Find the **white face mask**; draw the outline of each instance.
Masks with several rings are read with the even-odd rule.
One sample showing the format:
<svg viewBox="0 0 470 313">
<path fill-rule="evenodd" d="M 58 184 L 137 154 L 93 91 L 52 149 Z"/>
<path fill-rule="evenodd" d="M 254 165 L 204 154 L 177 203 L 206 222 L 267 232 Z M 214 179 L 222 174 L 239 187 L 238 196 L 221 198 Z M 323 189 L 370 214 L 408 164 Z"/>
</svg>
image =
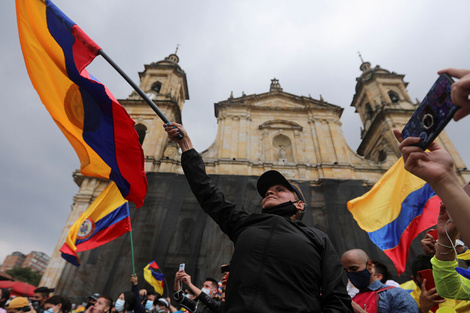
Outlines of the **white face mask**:
<svg viewBox="0 0 470 313">
<path fill-rule="evenodd" d="M 125 301 L 120 299 L 117 299 L 115 303 L 115 308 L 117 312 L 119 312 L 123 311 L 124 307 L 124 305 Z"/>
<path fill-rule="evenodd" d="M 208 288 L 202 288 L 201 291 L 206 294 L 210 296 L 210 289 Z"/>
</svg>

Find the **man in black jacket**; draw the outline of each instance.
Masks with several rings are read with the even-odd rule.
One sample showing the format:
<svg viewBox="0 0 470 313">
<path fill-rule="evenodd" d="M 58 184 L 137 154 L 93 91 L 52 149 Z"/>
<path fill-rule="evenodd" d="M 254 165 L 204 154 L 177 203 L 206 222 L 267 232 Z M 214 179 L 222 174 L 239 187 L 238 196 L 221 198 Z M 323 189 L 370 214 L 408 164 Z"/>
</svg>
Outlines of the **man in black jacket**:
<svg viewBox="0 0 470 313">
<path fill-rule="evenodd" d="M 268 171 L 259 178 L 257 186 L 262 199 L 262 214 L 249 214 L 242 210 L 238 210 L 234 204 L 225 200 L 223 193 L 213 184 L 210 177 L 206 174 L 202 158 L 193 148 L 190 138 L 182 125 L 175 123 L 163 125 L 170 139 L 178 144 L 182 151 L 182 166 L 191 189 L 204 211 L 219 225 L 221 229 L 234 242 L 235 248 L 231 263 L 231 268 L 226 289 L 226 302 L 222 312 L 352 312 L 351 300 L 346 291 L 344 274 L 339 257 L 326 234 L 312 227 L 306 227 L 301 221 L 305 206 L 303 195 L 298 187 L 288 182 L 278 171 Z M 179 139 L 180 133 L 184 138 Z"/>
<path fill-rule="evenodd" d="M 175 279 L 175 288 L 174 299 L 181 305 L 193 313 L 218 313 L 222 312 L 223 305 L 224 303 L 216 299 L 215 296 L 217 292 L 218 284 L 213 278 L 206 278 L 201 290 L 193 284 L 192 285 L 191 276 L 183 270 L 176 272 Z M 195 296 L 193 300 L 185 297 L 181 284 L 183 281 Z"/>
</svg>

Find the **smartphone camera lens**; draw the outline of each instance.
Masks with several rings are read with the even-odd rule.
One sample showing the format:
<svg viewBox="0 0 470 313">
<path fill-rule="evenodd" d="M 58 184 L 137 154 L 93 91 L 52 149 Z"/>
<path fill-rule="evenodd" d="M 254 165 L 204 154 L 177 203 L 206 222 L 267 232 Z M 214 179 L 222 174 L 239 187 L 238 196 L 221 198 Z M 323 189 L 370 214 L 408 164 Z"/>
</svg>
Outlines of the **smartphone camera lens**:
<svg viewBox="0 0 470 313">
<path fill-rule="evenodd" d="M 426 130 L 432 127 L 434 123 L 434 119 L 432 115 L 428 113 L 429 114 L 425 114 L 422 120 L 423 126 Z"/>
</svg>

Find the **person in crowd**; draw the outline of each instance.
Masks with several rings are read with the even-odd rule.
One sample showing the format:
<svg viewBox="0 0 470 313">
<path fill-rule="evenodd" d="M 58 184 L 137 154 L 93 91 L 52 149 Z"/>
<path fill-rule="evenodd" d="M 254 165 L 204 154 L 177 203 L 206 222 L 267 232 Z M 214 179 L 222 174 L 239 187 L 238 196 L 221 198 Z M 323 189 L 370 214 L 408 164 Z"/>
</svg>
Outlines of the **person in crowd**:
<svg viewBox="0 0 470 313">
<path fill-rule="evenodd" d="M 431 271 L 433 268 L 431 261 L 432 256 L 422 255 L 418 255 L 412 263 L 412 280 L 416 283 L 416 288 L 409 294 L 415 299 L 418 304 L 419 310 L 420 313 L 427 313 L 434 309 L 434 311 L 439 308 L 451 308 L 458 312 L 470 312 L 470 301 L 462 301 L 442 298 L 438 293 L 435 287 L 431 288 L 432 282 L 430 282 L 425 278 L 421 277 L 419 271 L 430 269 Z"/>
<path fill-rule="evenodd" d="M 97 300 L 100 296 L 100 294 L 99 293 L 95 293 L 89 296 L 88 296 L 86 305 L 85 306 L 81 305 L 77 308 L 76 307 L 75 313 L 78 313 L 86 311 L 89 307 L 95 304 Z"/>
<path fill-rule="evenodd" d="M 373 260 L 373 266 L 375 270 L 375 273 L 381 282 L 387 286 L 400 287 L 399 283 L 391 279 L 391 274 L 386 265 L 379 261 Z"/>
<path fill-rule="evenodd" d="M 455 247 L 457 254 L 459 266 L 463 268 L 468 268 L 470 264 L 470 251 L 462 240 L 456 238 L 455 243 Z M 434 238 L 432 235 L 435 229 L 431 229 L 426 232 L 425 237 L 421 240 L 421 244 L 423 249 L 423 254 L 430 256 L 434 256 L 435 254 L 437 242 L 437 238 Z M 445 204 L 441 203 L 441 207 Z"/>
<path fill-rule="evenodd" d="M 32 305 L 31 306 L 28 299 L 24 297 L 15 297 L 9 301 L 5 308 L 7 312 L 8 313 L 24 313 L 22 312 L 37 313 Z"/>
<path fill-rule="evenodd" d="M 140 297 L 142 306 L 145 308 L 146 312 L 149 312 L 154 308 L 155 304 L 155 300 L 158 300 L 161 296 L 161 295 L 153 291 L 148 291 L 145 289 L 140 289 L 139 292 Z"/>
<path fill-rule="evenodd" d="M 410 137 L 403 139 L 400 130 L 394 130 L 394 135 L 400 143 L 400 150 L 403 156 L 405 164 L 405 168 L 414 175 L 426 181 L 441 199 L 445 204 L 457 227 L 460 231 L 463 242 L 470 242 L 470 207 L 470 198 L 463 189 L 453 168 L 453 161 L 449 153 L 434 141 L 425 151 L 414 145 L 422 139 L 418 137 Z M 461 107 L 454 115 L 454 120 L 458 121 L 470 113 L 470 70 L 456 69 L 451 68 L 439 71 L 439 74 L 446 73 L 459 80 L 452 85 L 451 96 L 453 103 Z"/>
<path fill-rule="evenodd" d="M 182 151 L 181 163 L 187 180 L 202 209 L 219 225 L 221 229 L 234 242 L 235 248 L 230 265 L 230 277 L 227 283 L 224 312 L 262 311 L 277 312 L 310 312 L 314 311 L 337 312 L 352 312 L 351 301 L 346 291 L 345 280 L 338 255 L 326 234 L 312 227 L 307 227 L 300 221 L 305 211 L 305 200 L 299 187 L 287 181 L 282 174 L 276 171 L 269 171 L 260 176 L 257 183 L 257 188 L 262 200 L 262 212 L 250 214 L 225 199 L 223 193 L 213 184 L 211 179 L 206 173 L 202 158 L 194 148 L 187 132 L 179 123 L 167 123 L 164 127 L 169 139 L 177 143 Z"/>
<path fill-rule="evenodd" d="M 192 284 L 191 276 L 183 270 L 176 272 L 175 279 L 175 290 L 174 299 L 181 305 L 193 313 L 207 313 L 212 312 L 217 313 L 222 312 L 223 304 L 216 297 L 218 286 L 218 284 L 216 280 L 212 278 L 206 278 L 201 289 Z M 195 296 L 194 300 L 185 297 L 181 283 L 185 283 Z"/>
<path fill-rule="evenodd" d="M 63 296 L 59 295 L 55 295 L 46 300 L 44 304 L 44 312 L 47 313 L 69 313 L 71 310 L 72 305 L 71 301 L 67 298 Z"/>
<path fill-rule="evenodd" d="M 109 297 L 104 295 L 100 295 L 97 299 L 95 303 L 87 309 L 86 313 L 110 313 L 113 307 L 113 302 L 112 298 Z"/>
<path fill-rule="evenodd" d="M 10 292 L 9 290 L 5 288 L 1 288 L 0 291 L 0 313 L 6 313 L 5 306 L 7 301 L 9 300 L 10 296 Z"/>
<path fill-rule="evenodd" d="M 114 306 L 117 312 L 122 313 L 126 313 L 130 312 L 137 313 L 146 313 L 145 307 L 142 305 L 139 293 L 138 278 L 136 274 L 132 274 L 130 281 L 132 285 L 132 291 L 129 291 L 121 293 L 116 301 Z"/>
<path fill-rule="evenodd" d="M 381 275 L 377 273 L 373 263 L 365 252 L 360 249 L 353 249 L 347 251 L 342 255 L 341 260 L 343 267 L 346 272 L 348 277 L 351 282 L 360 292 L 353 297 L 353 308 L 356 313 L 365 313 L 376 309 L 378 313 L 397 313 L 401 312 L 405 313 L 418 313 L 418 308 L 417 304 L 414 300 L 404 289 L 384 285 L 379 279 Z"/>
<path fill-rule="evenodd" d="M 38 288 L 36 288 L 31 299 L 32 299 L 32 304 L 37 313 L 44 313 L 44 305 L 46 301 L 49 297 L 50 293 L 54 291 L 55 290 L 44 286 Z"/>
<path fill-rule="evenodd" d="M 436 288 L 439 294 L 443 297 L 451 299 L 464 300 L 470 300 L 470 280 L 464 278 L 459 276 L 455 269 L 458 265 L 454 248 L 458 231 L 454 222 L 448 215 L 445 205 L 441 205 L 438 217 L 437 225 L 438 233 L 438 238 L 435 251 L 435 256 L 431 260 L 433 267 L 433 272 L 436 284 Z"/>
</svg>

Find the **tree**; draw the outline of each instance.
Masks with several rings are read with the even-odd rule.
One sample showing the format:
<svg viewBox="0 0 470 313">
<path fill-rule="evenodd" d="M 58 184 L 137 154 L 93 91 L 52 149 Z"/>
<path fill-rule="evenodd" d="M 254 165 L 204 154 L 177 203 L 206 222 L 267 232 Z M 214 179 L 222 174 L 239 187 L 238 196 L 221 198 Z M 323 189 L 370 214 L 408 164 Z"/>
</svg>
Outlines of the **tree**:
<svg viewBox="0 0 470 313">
<path fill-rule="evenodd" d="M 17 268 L 11 269 L 6 271 L 7 274 L 11 275 L 14 279 L 28 283 L 37 287 L 42 277 L 42 273 L 38 271 L 35 271 L 28 267 L 19 267 Z"/>
</svg>

